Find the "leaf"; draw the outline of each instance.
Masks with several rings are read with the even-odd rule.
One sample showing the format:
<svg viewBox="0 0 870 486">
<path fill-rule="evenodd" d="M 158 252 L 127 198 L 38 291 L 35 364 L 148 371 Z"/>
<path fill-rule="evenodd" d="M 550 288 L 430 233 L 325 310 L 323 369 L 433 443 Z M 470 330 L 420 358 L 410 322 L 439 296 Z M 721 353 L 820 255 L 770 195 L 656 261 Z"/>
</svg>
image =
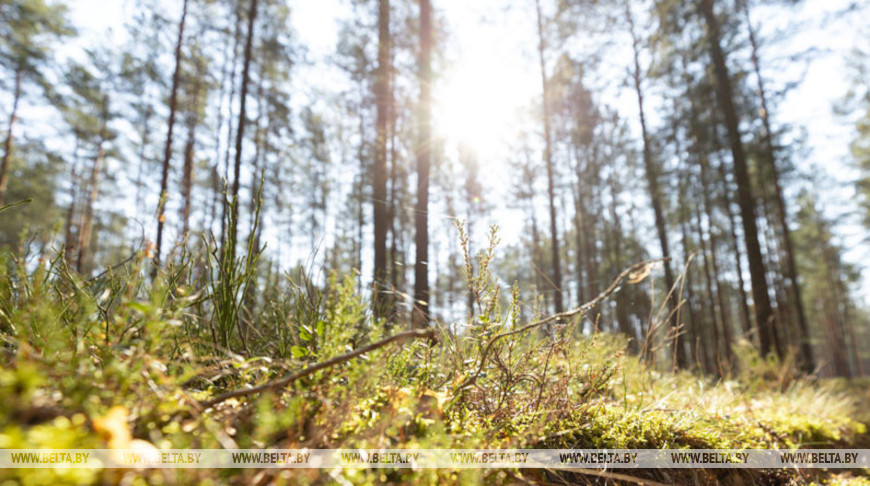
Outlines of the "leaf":
<svg viewBox="0 0 870 486">
<path fill-rule="evenodd" d="M 311 330 L 308 326 L 304 325 L 302 325 L 300 329 L 300 331 L 299 336 L 301 340 L 306 341 L 311 341 L 313 337 L 313 334 Z"/>
<path fill-rule="evenodd" d="M 634 271 L 630 272 L 627 279 L 628 283 L 632 284 L 636 284 L 641 282 L 649 276 L 653 267 L 653 264 L 648 264 Z"/>
<path fill-rule="evenodd" d="M 305 348 L 298 346 L 292 346 L 290 350 L 291 354 L 296 358 L 303 358 L 309 355 L 309 351 Z"/>
</svg>

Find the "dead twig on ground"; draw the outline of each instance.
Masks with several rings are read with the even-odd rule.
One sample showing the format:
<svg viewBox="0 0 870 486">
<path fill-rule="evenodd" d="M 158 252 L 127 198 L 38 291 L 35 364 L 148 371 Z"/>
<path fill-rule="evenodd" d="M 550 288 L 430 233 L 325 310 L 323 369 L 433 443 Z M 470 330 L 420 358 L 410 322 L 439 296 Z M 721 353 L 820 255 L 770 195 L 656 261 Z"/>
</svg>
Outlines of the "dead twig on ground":
<svg viewBox="0 0 870 486">
<path fill-rule="evenodd" d="M 199 403 L 200 407 L 207 408 L 233 398 L 247 396 L 266 391 L 282 388 L 298 380 L 321 370 L 349 361 L 362 355 L 385 346 L 391 343 L 413 339 L 435 339 L 435 329 L 419 329 L 402 332 L 356 349 L 352 351 L 313 365 L 279 379 L 268 382 L 254 387 L 236 390 L 225 393 Z"/>
</svg>

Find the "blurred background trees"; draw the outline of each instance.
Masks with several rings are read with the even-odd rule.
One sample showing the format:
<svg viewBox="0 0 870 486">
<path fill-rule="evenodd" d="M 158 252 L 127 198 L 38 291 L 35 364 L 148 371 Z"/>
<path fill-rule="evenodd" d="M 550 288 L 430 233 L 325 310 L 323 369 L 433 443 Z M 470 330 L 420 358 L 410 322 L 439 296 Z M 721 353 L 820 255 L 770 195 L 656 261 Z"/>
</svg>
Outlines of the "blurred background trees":
<svg viewBox="0 0 870 486">
<path fill-rule="evenodd" d="M 236 244 L 252 236 L 258 260 L 255 286 L 245 296 L 248 317 L 267 310 L 266 297 L 285 272 L 302 267 L 321 285 L 328 286 L 330 273 L 355 274 L 358 285 L 374 297 L 373 314 L 401 326 L 451 321 L 476 311 L 463 281 L 466 272 L 454 222 L 465 220 L 473 256 L 482 249 L 488 224 L 512 225 L 520 236 L 505 243 L 498 269 L 505 292 L 516 279 L 529 313 L 552 314 L 588 302 L 626 266 L 645 259 L 666 257 L 650 284 L 628 286 L 580 330 L 620 332 L 631 337 L 631 350 L 650 361 L 722 375 L 732 370 L 734 345 L 743 340 L 782 360 L 794 357 L 805 370 L 843 376 L 863 374 L 870 364 L 866 282 L 839 230 L 870 222 L 870 106 L 866 53 L 853 55 L 854 81 L 841 110 L 856 127 L 852 146 L 856 204 L 845 217 L 825 205 L 823 166 L 801 143 L 802 128 L 778 121 L 788 83 L 778 74 L 782 59 L 770 61 L 756 8 L 788 20 L 792 3 L 641 0 L 534 0 L 513 7 L 527 14 L 530 64 L 540 79 L 539 92 L 525 99 L 521 130 L 503 135 L 510 156 L 494 161 L 471 140 L 447 140 L 434 119 L 442 76 L 450 71 L 449 24 L 436 0 L 363 0 L 347 1 L 332 55 L 314 61 L 292 26 L 293 0 L 188 0 L 171 8 L 159 0 L 135 0 L 123 25 L 124 43 L 98 45 L 77 36 L 68 7 L 58 0 L 8 0 L 0 4 L 0 78 L 3 123 L 0 205 L 31 199 L 0 214 L 0 243 L 34 260 L 62 251 L 69 266 L 87 277 L 121 261 L 134 251 L 153 252 L 155 266 L 169 265 L 203 240 L 228 249 L 226 259 L 248 258 Z M 859 15 L 867 6 L 858 2 L 842 15 Z M 264 180 L 260 212 L 256 188 Z"/>
</svg>

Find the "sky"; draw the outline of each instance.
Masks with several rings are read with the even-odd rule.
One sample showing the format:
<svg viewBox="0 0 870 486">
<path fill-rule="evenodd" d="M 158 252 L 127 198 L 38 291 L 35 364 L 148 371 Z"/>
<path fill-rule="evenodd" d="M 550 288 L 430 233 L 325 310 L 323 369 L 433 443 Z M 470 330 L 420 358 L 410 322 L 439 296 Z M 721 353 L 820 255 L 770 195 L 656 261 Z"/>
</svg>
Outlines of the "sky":
<svg viewBox="0 0 870 486">
<path fill-rule="evenodd" d="M 850 166 L 848 146 L 854 132 L 854 118 L 835 115 L 831 107 L 843 97 L 850 85 L 846 56 L 854 46 L 870 38 L 870 34 L 862 29 L 866 15 L 856 12 L 830 20 L 831 14 L 849 6 L 852 0 L 806 0 L 795 7 L 760 7 L 753 9 L 753 21 L 765 43 L 760 54 L 768 70 L 763 73 L 772 91 L 805 77 L 773 111 L 773 121 L 806 128 L 797 135 L 811 151 L 798 164 L 799 173 L 824 173 L 820 190 L 827 213 L 847 222 L 837 227 L 837 234 L 847 251 L 846 258 L 863 269 L 870 258 L 864 230 L 855 223 L 853 181 L 856 174 Z M 471 140 L 487 176 L 506 183 L 505 161 L 517 127 L 515 114 L 541 93 L 535 50 L 534 1 L 492 2 L 461 0 L 433 0 L 434 12 L 445 21 L 450 36 L 444 47 L 449 66 L 433 87 L 434 130 L 446 139 L 448 153 L 462 140 Z M 307 48 L 310 63 L 299 70 L 296 80 L 305 99 L 314 100 L 330 89 L 331 76 L 324 66 L 337 47 L 338 23 L 352 13 L 348 0 L 289 0 L 293 10 L 292 21 L 300 43 Z M 86 42 L 106 41 L 110 25 L 122 25 L 133 7 L 125 0 L 76 0 L 68 3 Z M 503 241 L 508 244 L 518 241 L 522 227 L 507 209 L 492 213 L 501 227 Z M 630 93 L 615 88 L 606 96 L 630 121 L 636 117 L 637 108 Z M 811 48 L 818 51 L 809 64 L 777 61 Z M 801 33 L 781 42 L 780 30 L 790 25 L 800 25 Z M 619 69 L 629 61 L 623 55 L 604 61 Z M 120 42 L 121 33 L 116 30 L 108 35 L 109 42 Z M 870 299 L 870 285 L 866 284 L 859 290 L 865 299 Z"/>
</svg>

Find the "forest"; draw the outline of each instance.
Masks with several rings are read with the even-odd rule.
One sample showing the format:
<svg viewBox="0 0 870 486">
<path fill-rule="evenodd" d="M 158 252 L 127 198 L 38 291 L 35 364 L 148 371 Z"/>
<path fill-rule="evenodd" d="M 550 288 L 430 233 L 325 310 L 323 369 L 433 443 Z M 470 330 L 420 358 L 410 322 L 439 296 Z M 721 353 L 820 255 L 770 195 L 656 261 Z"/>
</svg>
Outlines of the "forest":
<svg viewBox="0 0 870 486">
<path fill-rule="evenodd" d="M 862 0 L 517 0 L 509 2 L 427 0 L 0 0 L 0 449 L 197 449 L 870 449 L 870 267 L 870 2 Z M 0 453 L 0 484 L 13 484 L 870 484 L 870 469 L 815 468 L 578 470 L 561 468 L 201 468 L 197 469 L 7 468 Z"/>
</svg>

